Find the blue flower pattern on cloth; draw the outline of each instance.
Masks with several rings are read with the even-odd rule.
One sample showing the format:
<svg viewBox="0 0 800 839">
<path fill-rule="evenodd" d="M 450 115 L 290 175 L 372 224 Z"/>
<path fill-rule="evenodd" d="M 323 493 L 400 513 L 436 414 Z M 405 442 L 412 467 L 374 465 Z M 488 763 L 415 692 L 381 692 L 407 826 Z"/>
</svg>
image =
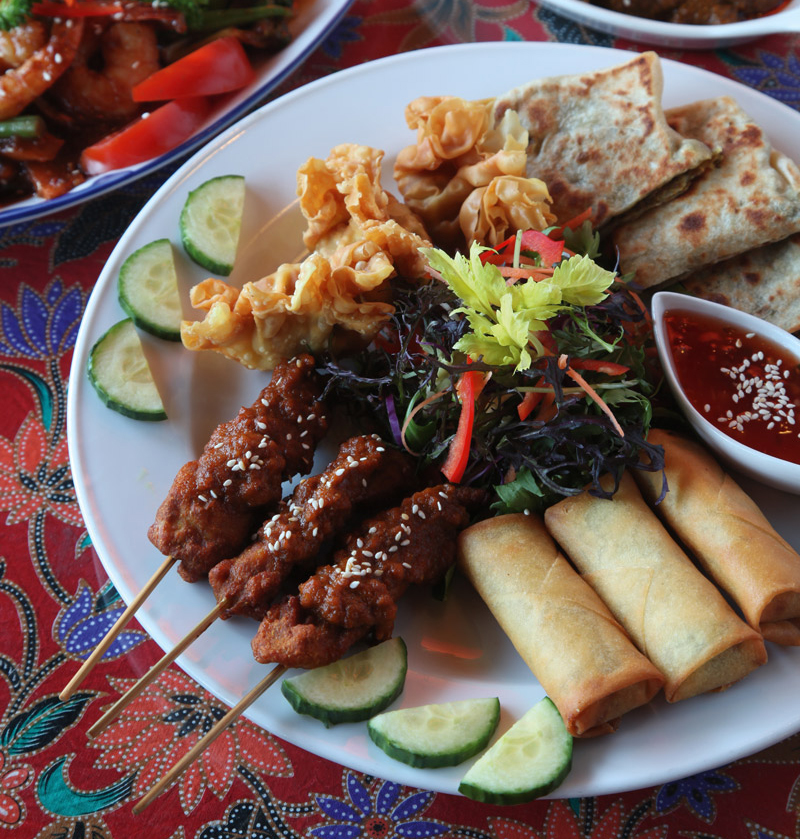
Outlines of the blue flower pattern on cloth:
<svg viewBox="0 0 800 839">
<path fill-rule="evenodd" d="M 41 294 L 24 285 L 20 291 L 19 311 L 15 312 L 10 306 L 0 303 L 0 322 L 2 326 L 0 337 L 0 352 L 5 355 L 30 359 L 44 359 L 63 353 L 74 346 L 84 305 L 83 294 L 77 285 L 66 289 L 61 282 L 55 281 Z"/>
<path fill-rule="evenodd" d="M 57 622 L 57 638 L 67 653 L 82 659 L 87 658 L 125 609 L 124 604 L 112 608 L 104 607 L 102 590 L 95 598 L 88 586 L 82 583 L 75 599 L 61 614 Z M 148 637 L 142 632 L 134 630 L 125 630 L 118 635 L 103 656 L 103 660 L 111 660 L 126 653 Z"/>
<path fill-rule="evenodd" d="M 409 839 L 425 839 L 447 833 L 449 829 L 447 825 L 437 821 L 418 818 L 434 801 L 435 793 L 428 791 L 418 791 L 404 798 L 400 795 L 401 785 L 386 781 L 380 782 L 374 793 L 354 774 L 346 773 L 346 789 L 350 800 L 319 796 L 315 800 L 322 813 L 334 822 L 313 828 L 308 832 L 320 839 L 354 839 L 361 836 L 371 839 L 388 839 L 393 836 Z"/>
<path fill-rule="evenodd" d="M 658 790 L 655 802 L 655 809 L 660 815 L 671 812 L 683 804 L 697 816 L 707 823 L 712 823 L 716 814 L 716 805 L 713 794 L 724 792 L 732 792 L 739 789 L 739 784 L 727 775 L 717 771 L 709 771 L 661 786 Z"/>
<path fill-rule="evenodd" d="M 800 59 L 796 53 L 791 52 L 784 58 L 763 50 L 758 53 L 759 60 L 763 62 L 763 66 L 757 66 L 745 65 L 734 67 L 733 71 L 739 80 L 788 105 L 796 107 L 800 107 Z"/>
</svg>

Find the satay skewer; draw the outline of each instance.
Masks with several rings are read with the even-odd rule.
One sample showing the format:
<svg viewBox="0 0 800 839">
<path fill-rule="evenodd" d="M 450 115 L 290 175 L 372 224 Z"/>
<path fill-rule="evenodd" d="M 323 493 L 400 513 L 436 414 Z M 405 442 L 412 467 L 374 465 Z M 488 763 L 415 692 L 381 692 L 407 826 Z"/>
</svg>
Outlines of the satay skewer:
<svg viewBox="0 0 800 839">
<path fill-rule="evenodd" d="M 321 399 L 321 385 L 312 355 L 303 355 L 277 366 L 269 383 L 250 407 L 241 409 L 235 418 L 218 426 L 198 459 L 185 464 L 179 472 L 148 533 L 150 540 L 167 556 L 162 564 L 100 642 L 59 696 L 63 702 L 70 698 L 174 563 L 178 562 L 180 575 L 188 581 L 200 580 L 216 564 L 241 549 L 252 532 L 252 525 L 280 500 L 283 480 L 310 471 L 316 446 L 327 430 L 327 414 Z"/>
<path fill-rule="evenodd" d="M 278 664 L 254 687 L 221 718 L 189 751 L 157 782 L 148 791 L 132 808 L 132 812 L 138 815 L 157 797 L 182 775 L 186 768 L 198 758 L 212 742 L 228 728 L 270 687 L 280 678 L 287 669 L 284 665 Z"/>
<path fill-rule="evenodd" d="M 162 656 L 138 681 L 109 708 L 104 713 L 87 731 L 87 737 L 92 738 L 99 734 L 137 697 L 181 654 L 210 627 L 228 606 L 228 602 L 224 600 L 215 605 L 213 609 L 169 651 Z"/>
<path fill-rule="evenodd" d="M 388 448 L 377 435 L 361 435 L 349 439 L 340 446 L 339 453 L 326 470 L 308 479 L 296 488 L 284 511 L 275 514 L 259 531 L 259 538 L 236 559 L 220 563 L 210 572 L 225 571 L 221 576 L 225 582 L 229 581 L 232 566 L 246 564 L 247 577 L 240 568 L 236 584 L 214 586 L 218 601 L 215 607 L 97 720 L 87 733 L 90 738 L 98 735 L 195 640 L 218 618 L 237 613 L 235 607 L 244 603 L 250 610 L 241 609 L 241 613 L 254 615 L 258 610 L 264 613 L 291 569 L 314 559 L 327 541 L 349 523 L 355 506 L 364 503 L 383 502 L 410 487 L 413 471 L 409 460 L 401 452 Z M 258 598 L 249 597 L 244 585 L 255 578 L 258 583 Z M 296 539 L 283 538 L 294 531 Z"/>
<path fill-rule="evenodd" d="M 131 602 L 84 662 L 59 695 L 60 701 L 67 701 L 74 693 L 96 664 L 102 657 L 119 634 L 129 622 L 144 601 L 152 592 L 177 560 L 171 556 L 168 556 L 138 594 Z"/>
<path fill-rule="evenodd" d="M 469 523 L 469 516 L 485 503 L 486 495 L 482 490 L 447 485 L 427 488 L 404 500 L 401 504 L 364 521 L 347 539 L 348 547 L 338 552 L 336 565 L 319 568 L 304 586 L 313 581 L 306 607 L 300 606 L 298 596 L 286 596 L 272 607 L 262 621 L 253 643 L 253 650 L 257 661 L 275 664 L 270 673 L 245 696 L 181 759 L 134 805 L 133 812 L 138 814 L 179 777 L 190 764 L 291 666 L 312 668 L 331 663 L 342 657 L 352 645 L 374 631 L 376 640 L 391 636 L 397 600 L 409 585 L 436 582 L 455 559 L 455 534 Z M 333 591 L 331 600 L 337 600 L 348 592 L 353 594 L 368 577 L 377 585 L 372 593 L 352 599 L 354 625 L 347 617 L 343 623 L 332 612 L 325 589 Z M 363 569 L 355 573 L 352 560 L 358 554 Z M 364 574 L 363 565 L 371 565 L 371 570 Z"/>
</svg>

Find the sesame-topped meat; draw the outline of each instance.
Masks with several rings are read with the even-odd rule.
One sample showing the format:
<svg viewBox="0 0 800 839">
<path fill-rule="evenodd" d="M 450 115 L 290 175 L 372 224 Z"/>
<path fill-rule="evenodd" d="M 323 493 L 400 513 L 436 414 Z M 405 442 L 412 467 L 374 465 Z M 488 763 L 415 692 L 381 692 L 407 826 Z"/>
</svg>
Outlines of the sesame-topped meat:
<svg viewBox="0 0 800 839">
<path fill-rule="evenodd" d="M 199 459 L 187 463 L 180 469 L 148 532 L 151 541 L 162 553 L 180 560 L 179 571 L 184 579 L 191 582 L 203 578 L 216 563 L 241 551 L 269 509 L 280 502 L 283 482 L 295 475 L 308 473 L 312 466 L 316 446 L 327 431 L 327 413 L 321 398 L 321 383 L 315 370 L 313 356 L 303 355 L 276 367 L 269 382 L 252 406 L 241 408 L 235 418 L 217 426 Z"/>
<path fill-rule="evenodd" d="M 455 560 L 457 533 L 469 524 L 470 516 L 487 502 L 487 493 L 478 489 L 447 484 L 425 489 L 404 500 L 402 504 L 368 519 L 347 538 L 344 548 L 335 554 L 333 564 L 324 566 L 299 587 L 299 595 L 285 596 L 268 610 L 252 643 L 254 656 L 258 662 L 277 662 L 289 667 L 313 668 L 336 661 L 356 641 L 370 634 L 375 642 L 391 637 L 397 608 L 396 602 L 411 584 L 431 584 L 440 579 Z"/>
<path fill-rule="evenodd" d="M 209 581 L 219 602 L 228 602 L 223 618 L 242 613 L 260 620 L 278 593 L 281 585 L 293 570 L 317 558 L 326 543 L 349 525 L 356 511 L 383 506 L 400 498 L 412 487 L 413 463 L 407 455 L 390 447 L 376 435 L 362 435 L 350 438 L 342 444 L 336 457 L 323 472 L 305 479 L 298 485 L 291 497 L 258 531 L 257 539 L 236 557 L 219 562 L 209 573 Z"/>
</svg>

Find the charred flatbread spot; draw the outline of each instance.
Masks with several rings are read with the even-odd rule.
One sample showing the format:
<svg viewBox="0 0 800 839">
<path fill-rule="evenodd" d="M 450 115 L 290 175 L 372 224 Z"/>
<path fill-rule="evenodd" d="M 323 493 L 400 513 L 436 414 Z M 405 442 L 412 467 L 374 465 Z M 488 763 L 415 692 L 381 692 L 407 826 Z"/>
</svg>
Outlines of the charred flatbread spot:
<svg viewBox="0 0 800 839">
<path fill-rule="evenodd" d="M 642 106 L 638 109 L 640 116 L 643 137 L 646 137 L 653 133 L 655 126 L 655 122 L 652 116 L 652 112 L 650 108 Z"/>
<path fill-rule="evenodd" d="M 736 148 L 761 148 L 764 144 L 763 133 L 756 124 L 751 124 L 737 134 L 732 132 L 733 139 L 725 145 L 725 152 L 729 153 Z"/>
<path fill-rule="evenodd" d="M 756 181 L 756 175 L 753 171 L 750 170 L 743 172 L 740 178 L 740 185 L 745 186 L 750 185 Z"/>
<path fill-rule="evenodd" d="M 684 232 L 692 232 L 702 230 L 706 225 L 706 217 L 704 213 L 700 212 L 695 212 L 687 215 L 682 219 L 679 225 L 679 229 Z"/>
<path fill-rule="evenodd" d="M 639 78 L 643 89 L 650 95 L 654 95 L 652 64 L 647 59 L 645 55 L 642 55 L 631 64 L 638 70 Z"/>
<path fill-rule="evenodd" d="M 749 222 L 756 229 L 767 227 L 770 219 L 770 214 L 763 209 L 747 207 L 745 209 L 745 213 Z"/>
<path fill-rule="evenodd" d="M 744 272 L 742 276 L 743 280 L 751 285 L 755 286 L 759 284 L 761 277 L 759 273 L 755 272 Z"/>
</svg>

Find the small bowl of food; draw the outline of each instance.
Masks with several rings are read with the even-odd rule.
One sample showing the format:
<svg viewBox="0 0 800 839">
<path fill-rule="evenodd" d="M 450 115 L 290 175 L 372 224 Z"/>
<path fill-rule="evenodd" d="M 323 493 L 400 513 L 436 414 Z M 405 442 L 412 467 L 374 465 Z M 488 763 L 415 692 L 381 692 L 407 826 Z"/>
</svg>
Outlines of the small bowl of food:
<svg viewBox="0 0 800 839">
<path fill-rule="evenodd" d="M 653 328 L 660 360 L 673 395 L 686 417 L 702 440 L 722 459 L 742 474 L 783 491 L 800 494 L 800 340 L 788 332 L 761 319 L 727 306 L 676 292 L 657 292 L 652 299 Z"/>
<path fill-rule="evenodd" d="M 771 34 L 800 32 L 800 0 L 540 0 L 542 6 L 549 8 L 584 25 L 618 37 L 654 45 L 679 49 L 712 49 L 750 41 Z"/>
</svg>

